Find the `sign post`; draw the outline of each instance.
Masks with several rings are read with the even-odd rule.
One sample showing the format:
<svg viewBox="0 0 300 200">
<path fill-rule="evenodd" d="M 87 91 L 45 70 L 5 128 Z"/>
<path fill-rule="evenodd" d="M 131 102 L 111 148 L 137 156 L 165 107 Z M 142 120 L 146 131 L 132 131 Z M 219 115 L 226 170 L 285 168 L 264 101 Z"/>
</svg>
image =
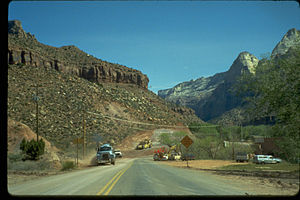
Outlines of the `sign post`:
<svg viewBox="0 0 300 200">
<path fill-rule="evenodd" d="M 182 144 L 188 149 L 188 148 L 193 142 L 193 141 L 190 137 L 186 135 L 181 141 Z M 187 167 L 189 167 L 188 162 L 188 157 L 186 158 L 187 162 Z"/>
<path fill-rule="evenodd" d="M 77 150 L 76 149 L 77 154 L 75 160 L 76 165 L 78 166 L 78 144 L 83 144 L 83 138 L 76 138 L 73 140 L 73 144 L 76 144 Z"/>
</svg>

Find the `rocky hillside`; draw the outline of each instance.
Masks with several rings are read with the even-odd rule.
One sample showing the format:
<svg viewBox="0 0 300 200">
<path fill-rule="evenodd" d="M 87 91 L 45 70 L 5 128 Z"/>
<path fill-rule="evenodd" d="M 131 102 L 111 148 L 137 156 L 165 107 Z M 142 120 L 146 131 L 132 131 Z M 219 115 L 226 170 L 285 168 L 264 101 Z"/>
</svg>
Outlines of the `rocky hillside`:
<svg viewBox="0 0 300 200">
<path fill-rule="evenodd" d="M 245 95 L 237 96 L 232 92 L 232 88 L 242 73 L 255 73 L 255 69 L 259 64 L 260 61 L 253 55 L 247 52 L 242 52 L 237 57 L 228 71 L 216 74 L 210 77 L 202 77 L 194 81 L 190 81 L 179 84 L 172 88 L 159 91 L 158 95 L 167 100 L 181 105 L 185 105 L 195 110 L 195 113 L 202 119 L 206 121 L 211 121 L 215 123 L 221 121 L 227 124 L 238 124 L 245 117 L 237 118 L 236 112 L 242 115 L 243 112 L 240 108 L 244 105 L 242 100 Z M 283 57 L 295 47 L 300 45 L 300 30 L 292 29 L 287 32 L 283 38 L 274 49 L 271 58 L 279 57 Z"/>
<path fill-rule="evenodd" d="M 15 120 L 8 119 L 7 126 L 7 140 L 8 146 L 7 151 L 8 155 L 12 154 L 16 155 L 16 154 L 21 152 L 20 148 L 20 144 L 23 138 L 24 138 L 28 140 L 36 139 L 36 135 L 29 127 L 22 123 L 14 121 Z M 45 143 L 45 152 L 41 159 L 45 160 L 48 164 L 49 163 L 48 167 L 51 168 L 56 168 L 60 169 L 61 167 L 60 159 L 58 155 L 59 154 L 59 150 L 43 137 L 39 137 L 42 138 Z M 8 168 L 15 168 L 16 163 L 12 164 L 8 161 Z"/>
<path fill-rule="evenodd" d="M 65 46 L 58 48 L 39 43 L 33 35 L 24 31 L 19 20 L 12 21 L 8 21 L 8 64 L 22 64 L 40 67 L 44 67 L 56 69 L 58 71 L 66 73 L 73 74 L 93 82 L 100 83 L 106 82 L 123 83 L 135 84 L 143 88 L 147 89 L 149 80 L 147 76 L 138 71 L 119 64 L 110 63 L 94 57 L 82 51 L 73 45 L 69 46 Z"/>
<path fill-rule="evenodd" d="M 36 62 L 27 62 L 26 54 L 21 53 L 21 62 L 8 65 L 8 87 L 7 112 L 8 118 L 26 125 L 32 130 L 36 132 L 38 125 L 38 133 L 58 148 L 63 150 L 71 146 L 73 139 L 77 137 L 82 137 L 84 120 L 89 143 L 93 141 L 95 136 L 101 136 L 103 142 L 119 143 L 124 137 L 142 130 L 149 130 L 176 125 L 180 122 L 186 124 L 195 121 L 202 122 L 194 113 L 192 109 L 167 102 L 145 88 L 138 84 L 124 82 L 104 81 L 106 82 L 91 81 L 76 74 L 70 73 L 45 65 L 43 65 L 49 61 L 43 60 L 44 64 L 38 65 L 34 64 Z M 37 43 L 30 39 L 25 41 L 23 36 L 31 37 L 29 33 L 25 33 L 19 30 L 16 32 L 15 28 L 10 28 L 9 40 L 13 39 L 17 47 L 13 46 L 11 41 L 9 48 L 10 52 L 15 52 L 11 49 L 22 48 L 26 52 L 28 49 L 25 44 L 31 42 L 37 44 L 36 49 L 29 52 L 41 52 L 35 57 L 31 53 L 29 58 L 36 58 L 49 50 L 54 50 L 56 54 L 47 53 L 47 60 L 51 56 L 58 60 L 72 52 L 72 56 L 79 59 L 84 52 L 78 50 L 78 54 L 75 53 L 75 47 L 72 47 L 74 52 L 65 47 L 59 48 L 52 47 Z M 91 62 L 95 60 L 99 62 L 101 60 L 91 57 L 90 60 L 85 58 L 87 62 Z M 9 55 L 10 62 L 16 58 Z M 112 71 L 113 64 L 107 63 Z M 130 70 L 128 67 L 123 70 L 126 75 L 126 70 Z M 22 47 L 17 45 L 24 43 Z M 138 75 L 141 72 L 133 72 Z M 59 52 L 66 51 L 66 54 Z M 37 110 L 37 101 L 38 103 L 38 113 Z M 35 48 L 32 44 L 30 47 Z M 69 68 L 71 71 L 71 64 Z"/>
</svg>

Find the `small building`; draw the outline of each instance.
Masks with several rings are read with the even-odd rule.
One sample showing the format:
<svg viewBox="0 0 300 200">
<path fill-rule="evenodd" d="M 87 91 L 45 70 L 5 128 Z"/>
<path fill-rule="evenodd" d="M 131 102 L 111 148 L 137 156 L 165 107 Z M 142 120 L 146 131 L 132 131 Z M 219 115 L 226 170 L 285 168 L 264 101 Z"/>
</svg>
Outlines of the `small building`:
<svg viewBox="0 0 300 200">
<path fill-rule="evenodd" d="M 279 151 L 280 151 L 279 147 L 276 144 L 276 140 L 278 140 L 281 138 L 275 138 L 269 137 L 271 138 L 264 137 L 258 136 L 260 137 L 254 137 L 254 142 L 256 147 L 255 152 L 256 155 L 260 155 L 258 154 L 265 155 L 270 155 L 277 156 Z"/>
</svg>

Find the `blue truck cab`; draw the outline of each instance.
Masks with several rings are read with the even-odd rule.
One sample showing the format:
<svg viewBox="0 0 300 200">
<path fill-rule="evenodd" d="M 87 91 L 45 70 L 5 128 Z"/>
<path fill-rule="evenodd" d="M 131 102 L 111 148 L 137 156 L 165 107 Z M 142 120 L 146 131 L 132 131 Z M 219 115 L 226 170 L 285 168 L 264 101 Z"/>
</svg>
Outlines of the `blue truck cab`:
<svg viewBox="0 0 300 200">
<path fill-rule="evenodd" d="M 101 164 L 110 163 L 114 165 L 115 165 L 115 161 L 116 157 L 112 147 L 110 144 L 105 144 L 101 146 L 97 149 L 97 161 L 98 165 Z"/>
</svg>

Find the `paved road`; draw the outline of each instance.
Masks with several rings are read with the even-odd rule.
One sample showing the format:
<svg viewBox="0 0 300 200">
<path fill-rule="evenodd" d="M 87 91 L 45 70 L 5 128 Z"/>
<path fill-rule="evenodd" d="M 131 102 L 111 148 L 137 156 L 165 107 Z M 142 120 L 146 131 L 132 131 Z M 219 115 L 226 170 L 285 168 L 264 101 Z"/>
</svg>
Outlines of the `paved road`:
<svg viewBox="0 0 300 200">
<path fill-rule="evenodd" d="M 56 175 L 33 180 L 20 184 L 8 187 L 9 193 L 13 195 L 245 195 L 246 192 L 250 194 L 250 192 L 238 188 L 238 185 L 229 185 L 228 182 L 223 182 L 206 172 L 177 168 L 165 165 L 159 162 L 155 162 L 149 157 L 145 158 L 127 159 L 120 159 L 115 166 L 109 165 L 106 166 L 92 167 L 88 169 L 71 172 L 64 174 Z"/>
</svg>

